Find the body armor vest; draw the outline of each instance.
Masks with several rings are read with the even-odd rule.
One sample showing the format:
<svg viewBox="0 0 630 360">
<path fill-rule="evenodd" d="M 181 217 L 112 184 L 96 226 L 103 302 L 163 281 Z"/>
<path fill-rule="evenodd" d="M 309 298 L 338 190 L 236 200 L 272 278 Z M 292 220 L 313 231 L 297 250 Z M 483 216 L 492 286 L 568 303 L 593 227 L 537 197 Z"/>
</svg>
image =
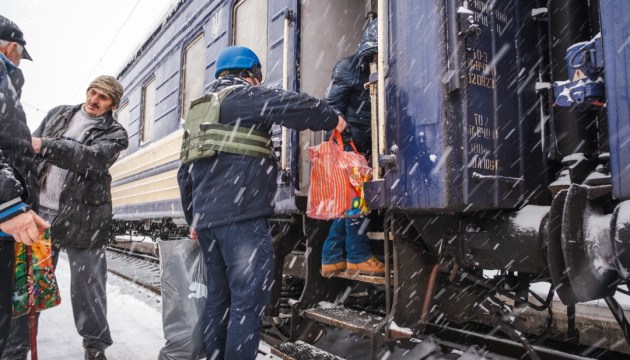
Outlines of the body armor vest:
<svg viewBox="0 0 630 360">
<path fill-rule="evenodd" d="M 242 85 L 234 85 L 226 88 L 216 93 L 209 93 L 191 102 L 191 106 L 185 121 L 185 128 L 180 155 L 181 162 L 186 163 L 212 156 L 218 151 L 269 159 L 272 157 L 271 138 L 270 134 L 253 128 L 222 124 L 219 123 L 220 109 L 222 101 L 235 89 L 242 87 Z"/>
</svg>

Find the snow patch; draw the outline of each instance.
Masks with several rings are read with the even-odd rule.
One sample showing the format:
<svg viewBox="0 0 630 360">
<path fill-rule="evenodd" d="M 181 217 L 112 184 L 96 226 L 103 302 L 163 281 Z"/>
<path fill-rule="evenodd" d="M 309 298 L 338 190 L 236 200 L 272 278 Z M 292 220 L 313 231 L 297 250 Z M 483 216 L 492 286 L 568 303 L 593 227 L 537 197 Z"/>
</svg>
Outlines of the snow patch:
<svg viewBox="0 0 630 360">
<path fill-rule="evenodd" d="M 532 9 L 532 17 L 536 17 L 541 15 L 549 13 L 548 12 L 548 8 L 544 7 L 542 8 L 538 8 Z"/>
<path fill-rule="evenodd" d="M 574 153 L 563 158 L 561 162 L 563 163 L 567 163 L 581 161 L 586 161 L 587 159 L 583 153 Z"/>
<path fill-rule="evenodd" d="M 510 219 L 512 223 L 516 229 L 520 229 L 520 231 L 529 233 L 538 231 L 543 218 L 549 211 L 549 206 L 528 205 L 523 208 L 515 213 L 515 216 Z"/>
<path fill-rule="evenodd" d="M 464 15 L 468 15 L 473 16 L 474 14 L 475 13 L 467 8 L 463 7 L 460 6 L 457 11 L 458 13 L 459 14 Z"/>
<path fill-rule="evenodd" d="M 394 322 L 396 321 L 392 321 L 390 326 L 390 330 L 395 331 L 400 333 L 411 334 L 409 335 L 413 334 L 413 331 L 409 328 L 404 328 L 399 326 Z"/>
<path fill-rule="evenodd" d="M 604 214 L 588 211 L 586 215 L 587 222 L 584 227 L 584 239 L 587 252 L 594 261 L 591 265 L 591 271 L 596 271 L 595 275 L 604 276 L 606 271 L 615 269 L 613 264 L 611 244 L 609 238 L 610 221 L 613 214 L 604 215 Z"/>
<path fill-rule="evenodd" d="M 322 301 L 318 303 L 318 306 L 323 309 L 329 309 L 335 308 L 339 307 L 334 304 L 326 301 Z"/>
</svg>

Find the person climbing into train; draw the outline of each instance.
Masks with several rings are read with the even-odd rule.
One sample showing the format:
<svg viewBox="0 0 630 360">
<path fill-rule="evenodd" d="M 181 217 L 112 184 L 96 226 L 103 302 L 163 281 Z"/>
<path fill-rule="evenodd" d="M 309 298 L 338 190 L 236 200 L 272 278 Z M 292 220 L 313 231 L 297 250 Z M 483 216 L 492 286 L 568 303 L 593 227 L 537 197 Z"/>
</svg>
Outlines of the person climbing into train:
<svg viewBox="0 0 630 360">
<path fill-rule="evenodd" d="M 31 146 L 31 138 L 26 119 L 26 115 L 20 101 L 21 90 L 25 80 L 19 66 L 22 60 L 32 60 L 25 48 L 26 43 L 22 32 L 14 22 L 0 15 L 0 190 L 0 355 L 1 357 L 10 333 L 11 324 L 15 259 L 14 246 L 16 241 L 29 245 L 39 241 L 38 226 L 45 228 L 51 226 L 37 215 L 38 186 L 36 165 L 34 159 L 35 155 Z"/>
<path fill-rule="evenodd" d="M 345 130 L 345 121 L 325 102 L 307 95 L 261 85 L 263 79 L 260 60 L 251 49 L 239 46 L 232 46 L 221 50 L 216 61 L 215 81 L 209 85 L 209 93 L 192 103 L 186 120 L 178 179 L 185 217 L 191 229 L 191 238 L 199 240 L 207 270 L 208 293 L 204 321 L 204 343 L 208 359 L 256 359 L 262 325 L 261 315 L 270 298 L 273 276 L 273 245 L 268 217 L 274 214 L 274 201 L 277 185 L 277 166 L 272 158 L 271 137 L 272 125 L 276 124 L 297 130 Z"/>
<path fill-rule="evenodd" d="M 105 351 L 112 343 L 107 317 L 106 281 L 107 269 L 105 246 L 113 236 L 112 229 L 111 179 L 109 171 L 119 154 L 128 147 L 127 131 L 113 118 L 113 111 L 120 103 L 124 87 L 112 76 L 99 76 L 90 83 L 87 89 L 85 103 L 77 105 L 61 105 L 50 110 L 33 134 L 32 147 L 37 156 L 41 188 L 39 197 L 40 211 L 43 218 L 52 224 L 51 231 L 53 265 L 55 268 L 61 248 L 65 248 L 69 261 L 71 276 L 71 301 L 76 329 L 83 340 L 85 359 L 105 360 Z M 28 324 L 28 318 L 24 316 L 13 320 L 11 336 L 3 359 L 25 359 L 30 348 Z"/>
<path fill-rule="evenodd" d="M 347 121 L 349 130 L 343 135 L 343 141 L 346 152 L 353 150 L 349 143 L 351 139 L 358 151 L 369 158 L 371 153 L 371 100 L 369 90 L 363 87 L 368 81 L 370 73 L 369 64 L 375 61 L 378 49 L 377 42 L 377 21 L 373 20 L 368 24 L 356 53 L 337 62 L 332 73 L 332 80 L 326 92 L 325 101 L 337 111 Z M 331 226 L 322 251 L 322 275 L 331 276 L 344 271 L 350 274 L 359 274 L 383 276 L 385 271 L 385 265 L 375 258 L 372 254 L 367 231 L 367 216 L 361 217 L 335 219 Z"/>
</svg>

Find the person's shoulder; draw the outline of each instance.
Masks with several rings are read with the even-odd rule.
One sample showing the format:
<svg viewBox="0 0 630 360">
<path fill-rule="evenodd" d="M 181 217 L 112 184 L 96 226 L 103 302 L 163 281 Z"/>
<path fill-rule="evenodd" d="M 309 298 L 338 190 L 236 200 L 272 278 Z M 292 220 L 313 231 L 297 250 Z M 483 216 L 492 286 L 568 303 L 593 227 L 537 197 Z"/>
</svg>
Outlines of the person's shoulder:
<svg viewBox="0 0 630 360">
<path fill-rule="evenodd" d="M 335 78 L 344 77 L 356 71 L 357 65 L 357 58 L 356 53 L 355 55 L 351 55 L 342 59 L 338 61 L 334 68 L 332 73 L 332 77 Z"/>
<path fill-rule="evenodd" d="M 108 128 L 110 132 L 116 131 L 116 132 L 120 131 L 125 133 L 126 134 L 128 133 L 127 132 L 123 125 L 119 123 L 115 117 L 114 118 L 113 112 L 111 112 L 106 116 L 107 120 Z"/>
<path fill-rule="evenodd" d="M 60 114 L 64 112 L 72 112 L 77 105 L 59 105 L 52 108 L 48 111 L 48 115 L 50 116 L 51 115 Z"/>
<path fill-rule="evenodd" d="M 338 61 L 336 65 L 335 64 L 335 69 L 343 69 L 352 68 L 356 66 L 357 58 L 357 56 L 358 55 L 355 54 L 345 57 Z"/>
<path fill-rule="evenodd" d="M 310 98 L 310 95 L 304 93 L 300 93 L 289 90 L 286 90 L 276 86 L 258 85 L 260 86 L 252 86 L 250 90 L 254 98 L 260 98 L 269 99 L 276 98 L 282 101 L 291 99 L 295 100 L 297 98 Z"/>
</svg>

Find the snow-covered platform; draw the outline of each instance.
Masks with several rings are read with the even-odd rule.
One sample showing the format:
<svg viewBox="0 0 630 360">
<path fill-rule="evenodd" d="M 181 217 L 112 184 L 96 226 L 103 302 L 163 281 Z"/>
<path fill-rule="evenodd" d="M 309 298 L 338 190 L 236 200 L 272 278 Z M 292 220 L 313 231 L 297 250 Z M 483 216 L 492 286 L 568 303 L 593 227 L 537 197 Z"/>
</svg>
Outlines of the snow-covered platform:
<svg viewBox="0 0 630 360">
<path fill-rule="evenodd" d="M 161 308 L 161 301 L 160 296 L 153 293 L 115 275 L 109 273 L 107 285 L 108 319 L 114 344 L 106 350 L 106 356 L 111 359 L 155 360 L 164 342 L 162 327 Z M 40 359 L 60 360 L 73 359 L 82 359 L 84 355 L 84 350 L 82 346 L 82 339 L 77 333 L 74 323 L 70 298 L 70 270 L 66 254 L 62 252 L 55 272 L 60 290 L 62 300 L 60 306 L 41 312 L 38 339 L 38 354 Z"/>
<path fill-rule="evenodd" d="M 161 304 L 161 297 L 112 273 L 108 273 L 107 287 L 108 319 L 114 344 L 106 350 L 106 356 L 111 360 L 156 360 L 160 349 L 164 344 L 162 325 Z M 83 359 L 84 354 L 82 339 L 77 333 L 74 323 L 70 298 L 70 270 L 66 254 L 62 252 L 57 266 L 55 270 L 61 294 L 62 301 L 59 306 L 45 311 L 41 313 L 38 339 L 38 359 L 51 360 Z M 270 349 L 268 345 L 261 343 L 261 350 L 268 354 L 259 354 L 258 359 L 272 360 L 279 358 L 267 353 Z"/>
</svg>

